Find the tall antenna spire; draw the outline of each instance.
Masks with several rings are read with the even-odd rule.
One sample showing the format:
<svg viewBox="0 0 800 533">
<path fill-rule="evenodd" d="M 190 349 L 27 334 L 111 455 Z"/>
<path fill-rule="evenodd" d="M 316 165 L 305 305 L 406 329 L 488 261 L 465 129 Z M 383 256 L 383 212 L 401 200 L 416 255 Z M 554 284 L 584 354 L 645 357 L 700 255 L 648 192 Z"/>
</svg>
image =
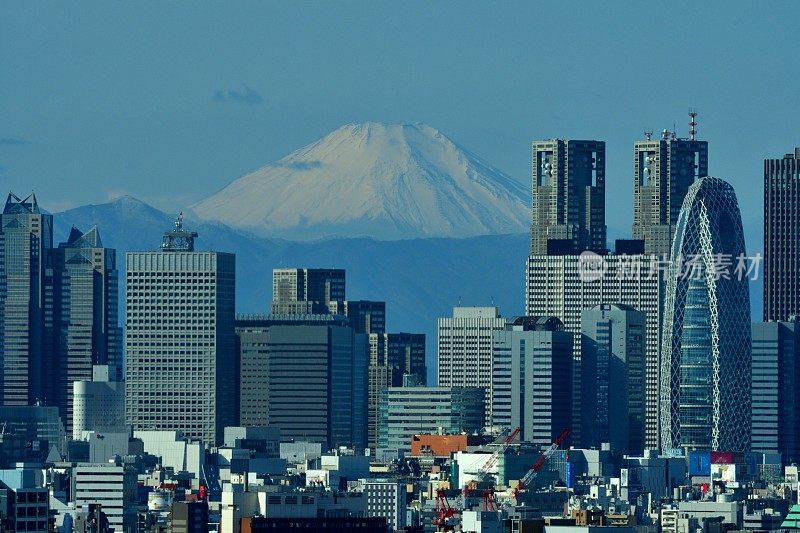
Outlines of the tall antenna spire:
<svg viewBox="0 0 800 533">
<path fill-rule="evenodd" d="M 696 129 L 697 123 L 695 119 L 698 114 L 695 108 L 689 108 L 690 123 L 689 121 L 690 128 L 689 132 L 690 136 L 690 140 L 696 140 L 696 133 L 697 133 Z"/>
<path fill-rule="evenodd" d="M 199 235 L 195 232 L 183 229 L 183 214 L 182 212 L 176 217 L 175 224 L 175 229 L 164 233 L 161 246 L 161 250 L 166 252 L 187 251 L 194 251 L 194 240 Z"/>
</svg>

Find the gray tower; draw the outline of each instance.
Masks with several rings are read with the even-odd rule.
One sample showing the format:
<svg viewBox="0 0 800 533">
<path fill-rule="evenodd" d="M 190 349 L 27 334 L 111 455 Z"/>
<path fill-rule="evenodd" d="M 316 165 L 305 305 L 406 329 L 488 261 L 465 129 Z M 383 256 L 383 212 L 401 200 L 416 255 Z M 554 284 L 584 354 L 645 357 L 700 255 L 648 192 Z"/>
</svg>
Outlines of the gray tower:
<svg viewBox="0 0 800 533">
<path fill-rule="evenodd" d="M 228 253 L 194 251 L 194 233 L 184 230 L 179 216 L 174 230 L 165 233 L 161 251 L 147 252 L 130 252 L 126 254 L 126 420 L 137 429 L 177 430 L 213 446 L 222 441 L 224 426 L 236 425 L 236 404 L 237 376 L 234 322 L 235 316 L 235 255 Z"/>
<path fill-rule="evenodd" d="M 73 381 L 92 381 L 94 365 L 109 365 L 110 371 L 109 380 L 115 382 L 121 379 L 121 331 L 118 325 L 118 276 L 115 250 L 103 247 L 98 229 L 93 227 L 85 233 L 73 228 L 66 243 L 61 243 L 55 251 L 55 286 L 58 368 L 53 374 L 56 378 L 56 400 L 66 426 L 67 432 L 71 433 L 73 402 Z"/>
<path fill-rule="evenodd" d="M 661 423 L 662 449 L 689 447 L 714 450 L 745 451 L 750 450 L 751 394 L 751 332 L 748 278 L 731 269 L 720 269 L 718 259 L 727 258 L 735 265 L 738 257 L 746 253 L 740 213 L 734 190 L 728 183 L 718 178 L 706 177 L 698 180 L 690 187 L 681 210 L 671 254 L 671 264 L 666 288 L 661 380 Z"/>
<path fill-rule="evenodd" d="M 52 245 L 53 217 L 41 211 L 34 194 L 22 199 L 10 192 L 0 218 L 0 405 L 29 405 L 41 400 L 47 402 L 54 401 L 52 386 L 45 381 L 45 370 L 54 364 L 53 327 L 53 292 Z"/>
<path fill-rule="evenodd" d="M 367 343 L 364 335 L 357 333 L 339 317 L 318 315 L 301 317 L 295 322 L 273 316 L 269 317 L 249 316 L 239 318 L 236 324 L 241 362 L 241 388 L 240 409 L 242 425 L 269 425 L 280 429 L 282 438 L 315 441 L 331 447 L 346 446 L 364 449 L 367 439 Z"/>
<path fill-rule="evenodd" d="M 510 319 L 504 330 L 494 332 L 492 342 L 492 376 L 491 393 L 492 417 L 495 428 L 521 428 L 521 439 L 543 446 L 548 446 L 566 427 L 571 427 L 572 405 L 572 368 L 573 334 L 565 331 L 563 323 L 557 317 L 518 317 Z"/>
<path fill-rule="evenodd" d="M 634 151 L 634 195 L 635 199 L 634 212 L 633 238 L 643 240 L 646 254 L 668 255 L 670 250 L 680 209 L 689 188 L 695 180 L 708 175 L 708 142 L 691 139 L 679 139 L 664 129 L 660 139 L 649 139 L 636 141 Z"/>
<path fill-rule="evenodd" d="M 769 159 L 764 161 L 764 239 L 765 253 L 763 301 L 765 321 L 786 320 L 791 316 L 800 314 L 800 247 L 800 147 L 796 147 L 793 153 L 787 154 L 781 159 Z"/>
<path fill-rule="evenodd" d="M 424 385 L 426 381 L 425 350 L 425 334 L 403 333 L 370 333 L 369 338 L 369 347 L 370 353 L 368 373 L 368 435 L 369 447 L 375 449 L 378 444 L 380 418 L 379 413 L 379 404 L 381 392 L 384 388 L 402 386 L 405 376 L 413 376 L 417 383 Z"/>
<path fill-rule="evenodd" d="M 645 441 L 645 388 L 646 314 L 629 306 L 620 304 L 601 304 L 582 312 L 582 344 L 581 355 L 582 375 L 581 432 L 583 446 L 600 448 L 601 443 L 609 442 L 613 451 L 630 454 L 642 453 Z"/>
<path fill-rule="evenodd" d="M 572 140 L 553 139 L 532 142 L 532 206 L 531 253 L 539 255 L 578 254 L 585 250 L 600 252 L 606 250 L 605 199 L 605 142 L 592 140 Z"/>
<path fill-rule="evenodd" d="M 783 464 L 791 464 L 800 461 L 800 317 L 794 316 L 790 321 L 753 323 L 752 331 L 752 450 L 765 453 L 781 453 Z"/>
</svg>

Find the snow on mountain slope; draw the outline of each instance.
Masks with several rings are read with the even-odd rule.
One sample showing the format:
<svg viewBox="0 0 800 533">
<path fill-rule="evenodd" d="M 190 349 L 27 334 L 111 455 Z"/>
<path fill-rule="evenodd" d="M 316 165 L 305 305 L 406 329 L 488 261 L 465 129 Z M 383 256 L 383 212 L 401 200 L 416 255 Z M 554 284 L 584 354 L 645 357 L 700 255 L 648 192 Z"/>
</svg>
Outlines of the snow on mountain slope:
<svg viewBox="0 0 800 533">
<path fill-rule="evenodd" d="M 380 239 L 394 239 L 437 236 L 455 237 L 526 232 L 529 226 L 529 192 L 513 179 L 457 145 L 437 130 L 424 124 L 400 125 L 366 123 L 345 125 L 319 140 L 236 180 L 214 195 L 193 205 L 191 209 L 198 218 L 222 222 L 233 227 L 247 229 L 264 236 L 301 239 L 341 236 L 365 236 Z"/>
</svg>

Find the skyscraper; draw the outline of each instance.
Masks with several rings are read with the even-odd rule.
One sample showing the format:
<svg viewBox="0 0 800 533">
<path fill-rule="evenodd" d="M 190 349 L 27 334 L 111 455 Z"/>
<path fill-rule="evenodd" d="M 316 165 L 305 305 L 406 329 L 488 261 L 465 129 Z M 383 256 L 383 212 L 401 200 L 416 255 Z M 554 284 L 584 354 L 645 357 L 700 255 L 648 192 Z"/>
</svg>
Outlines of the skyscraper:
<svg viewBox="0 0 800 533">
<path fill-rule="evenodd" d="M 46 402 L 54 400 L 52 386 L 45 379 L 45 369 L 51 368 L 54 361 L 53 298 L 52 242 L 53 218 L 40 210 L 34 194 L 22 199 L 10 192 L 0 218 L 0 405 L 29 405 L 41 400 Z"/>
<path fill-rule="evenodd" d="M 784 464 L 796 463 L 800 458 L 800 317 L 794 316 L 788 321 L 779 321 L 756 323 L 752 324 L 752 450 L 765 453 L 780 453 Z"/>
<path fill-rule="evenodd" d="M 77 381 L 92 381 L 94 365 L 108 365 L 110 372 L 109 381 L 116 382 L 121 379 L 121 333 L 118 323 L 118 276 L 115 250 L 103 247 L 97 226 L 84 233 L 74 227 L 66 242 L 60 244 L 54 252 L 55 280 L 55 325 L 58 332 L 57 346 L 58 362 L 57 369 L 53 374 L 56 380 L 56 400 L 69 434 L 72 425 L 73 383 Z"/>
<path fill-rule="evenodd" d="M 764 161 L 764 291 L 763 295 L 764 321 L 785 320 L 794 315 L 800 315 L 800 234 L 800 147 L 796 147 L 793 153 L 786 154 L 782 159 L 768 159 Z"/>
<path fill-rule="evenodd" d="M 565 330 L 575 335 L 573 354 L 575 367 L 573 373 L 575 384 L 573 388 L 574 417 L 572 438 L 573 442 L 581 442 L 579 407 L 581 403 L 580 369 L 581 347 L 581 315 L 583 311 L 606 302 L 612 302 L 630 306 L 646 314 L 646 346 L 645 359 L 646 445 L 649 450 L 659 446 L 658 430 L 659 380 L 659 354 L 661 339 L 661 317 L 664 285 L 663 281 L 665 264 L 648 255 L 609 254 L 604 256 L 591 255 L 587 256 L 567 255 L 559 256 L 531 255 L 528 260 L 526 287 L 526 315 L 556 316 L 564 323 Z M 596 268 L 586 269 L 589 261 L 596 263 Z"/>
<path fill-rule="evenodd" d="M 611 444 L 611 449 L 620 453 L 631 454 L 640 453 L 644 450 L 645 423 L 645 332 L 646 314 L 624 304 L 601 304 L 583 311 L 581 320 L 582 340 L 581 358 L 582 390 L 581 414 L 582 418 L 582 446 L 600 448 L 601 444 L 607 442 Z"/>
<path fill-rule="evenodd" d="M 326 269 L 287 268 L 273 270 L 273 291 L 272 314 L 324 314 L 330 312 L 329 302 L 345 300 L 345 271 L 341 269 Z"/>
<path fill-rule="evenodd" d="M 397 387 L 402 386 L 404 376 L 413 375 L 416 382 L 424 385 L 426 381 L 425 350 L 425 335 L 410 333 L 371 333 L 369 337 L 370 358 L 368 372 L 369 379 L 368 396 L 368 434 L 369 448 L 377 448 L 380 422 L 379 411 L 380 392 L 387 387 Z"/>
<path fill-rule="evenodd" d="M 494 332 L 504 330 L 506 326 L 506 319 L 500 316 L 498 307 L 454 307 L 452 317 L 439 318 L 437 322 L 438 330 L 438 386 L 443 387 L 479 387 L 484 389 L 486 396 L 486 426 L 492 426 L 491 414 L 492 356 L 492 341 Z"/>
<path fill-rule="evenodd" d="M 517 317 L 509 320 L 506 328 L 493 334 L 492 380 L 491 391 L 492 419 L 495 427 L 520 428 L 520 439 L 547 447 L 567 427 L 571 427 L 572 405 L 572 360 L 573 334 L 564 331 L 563 323 L 556 317 Z"/>
<path fill-rule="evenodd" d="M 222 441 L 224 426 L 236 425 L 236 406 L 237 376 L 234 322 L 235 316 L 235 256 L 229 253 L 193 251 L 196 233 L 185 230 L 179 216 L 174 230 L 165 233 L 160 251 L 126 253 L 126 420 L 137 429 L 177 430 L 212 445 Z"/>
<path fill-rule="evenodd" d="M 726 269 L 720 259 L 736 264 L 737 258 L 746 254 L 739 208 L 734 190 L 728 183 L 718 178 L 706 177 L 698 180 L 690 187 L 681 209 L 671 253 L 671 261 L 666 290 L 661 376 L 661 437 L 663 450 L 687 446 L 713 450 L 746 451 L 750 449 L 751 384 L 751 341 L 748 278 L 730 267 Z"/>
<path fill-rule="evenodd" d="M 644 253 L 665 256 L 669 253 L 680 209 L 689 187 L 695 180 L 708 175 L 708 142 L 691 139 L 679 139 L 664 129 L 660 139 L 648 139 L 636 141 L 634 149 L 634 211 L 633 238 L 644 240 Z"/>
<path fill-rule="evenodd" d="M 241 361 L 241 425 L 265 425 L 280 428 L 282 438 L 315 441 L 330 447 L 346 446 L 364 449 L 367 439 L 367 343 L 364 335 L 356 333 L 337 317 L 318 316 L 306 317 L 294 324 L 271 317 L 240 317 L 237 321 Z"/>
<path fill-rule="evenodd" d="M 606 250 L 605 199 L 605 142 L 592 140 L 572 140 L 553 139 L 532 142 L 532 205 L 531 254 L 576 254 L 586 250 L 600 252 Z"/>
</svg>

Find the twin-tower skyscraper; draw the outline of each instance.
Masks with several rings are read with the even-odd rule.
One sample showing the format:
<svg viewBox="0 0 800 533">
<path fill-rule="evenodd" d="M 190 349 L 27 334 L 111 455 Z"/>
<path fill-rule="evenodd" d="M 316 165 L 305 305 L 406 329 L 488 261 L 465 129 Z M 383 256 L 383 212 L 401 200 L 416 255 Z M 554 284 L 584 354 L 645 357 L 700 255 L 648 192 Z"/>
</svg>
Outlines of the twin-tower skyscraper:
<svg viewBox="0 0 800 533">
<path fill-rule="evenodd" d="M 736 197 L 727 182 L 708 176 L 708 142 L 695 139 L 693 114 L 689 139 L 665 130 L 656 139 L 650 134 L 635 142 L 633 155 L 634 217 L 631 239 L 617 240 L 615 254 L 608 250 L 605 218 L 606 202 L 605 145 L 604 141 L 555 139 L 532 142 L 532 212 L 531 245 L 526 284 L 526 314 L 559 316 L 568 331 L 580 336 L 580 312 L 599 304 L 624 304 L 646 313 L 646 353 L 644 373 L 644 383 L 630 382 L 628 386 L 644 390 L 645 447 L 666 449 L 686 446 L 740 451 L 749 449 L 749 434 L 733 427 L 749 428 L 750 394 L 749 339 L 719 339 L 739 327 L 749 336 L 750 322 L 746 279 L 722 286 L 713 278 L 715 254 L 745 251 Z M 698 255 L 700 278 L 689 288 L 680 282 L 683 273 L 671 267 L 688 251 Z M 573 428 L 578 427 L 581 407 L 579 372 L 574 372 Z M 686 312 L 701 301 L 715 302 L 702 313 Z M 720 209 L 738 220 L 722 229 Z M 597 253 L 588 257 L 596 263 L 586 278 L 586 251 Z M 735 304 L 742 316 L 728 316 L 724 308 Z M 735 410 L 742 419 L 734 421 L 720 414 Z M 728 322 L 724 327 L 702 329 L 702 324 Z M 574 351 L 575 369 L 580 368 L 580 349 Z M 733 341 L 746 347 L 742 350 L 732 350 Z M 642 413 L 618 413 L 622 416 L 639 417 Z"/>
</svg>

